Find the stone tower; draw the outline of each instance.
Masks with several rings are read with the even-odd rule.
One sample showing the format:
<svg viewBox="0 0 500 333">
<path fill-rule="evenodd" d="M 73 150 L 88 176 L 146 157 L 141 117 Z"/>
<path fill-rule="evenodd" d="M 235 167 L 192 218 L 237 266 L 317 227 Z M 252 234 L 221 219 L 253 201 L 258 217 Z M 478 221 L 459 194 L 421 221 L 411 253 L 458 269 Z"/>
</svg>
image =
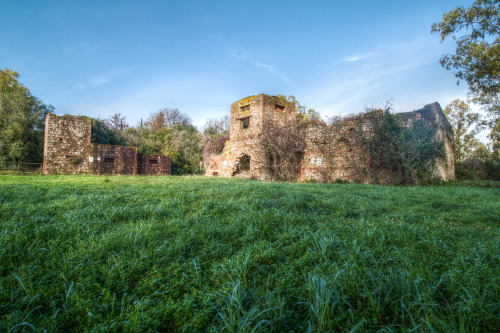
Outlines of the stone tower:
<svg viewBox="0 0 500 333">
<path fill-rule="evenodd" d="M 91 118 L 72 116 L 60 116 L 50 113 L 46 116 L 45 123 L 44 146 L 44 173 L 58 173 L 62 172 L 69 173 L 87 173 L 92 167 L 86 158 L 91 148 Z"/>
<path fill-rule="evenodd" d="M 219 155 L 211 157 L 210 165 L 206 165 L 206 175 L 212 176 L 257 178 L 263 180 L 270 179 L 269 171 L 265 166 L 266 159 L 265 152 L 262 145 L 262 134 L 281 127 L 295 124 L 295 106 L 284 98 L 262 94 L 251 96 L 232 103 L 231 107 L 230 122 L 230 140 L 226 142 L 223 152 Z"/>
</svg>

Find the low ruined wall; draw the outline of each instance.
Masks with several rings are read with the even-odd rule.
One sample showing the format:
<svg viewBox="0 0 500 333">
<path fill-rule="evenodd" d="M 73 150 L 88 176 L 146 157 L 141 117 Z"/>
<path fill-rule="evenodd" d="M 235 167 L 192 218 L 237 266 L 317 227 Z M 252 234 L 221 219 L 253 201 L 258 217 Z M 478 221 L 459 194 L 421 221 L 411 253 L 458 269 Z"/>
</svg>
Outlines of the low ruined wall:
<svg viewBox="0 0 500 333">
<path fill-rule="evenodd" d="M 312 179 L 324 181 L 333 181 L 337 179 L 369 183 L 389 183 L 393 181 L 390 173 L 385 170 L 371 170 L 367 144 L 373 135 L 375 121 L 382 119 L 382 111 L 378 110 L 349 118 L 344 121 L 336 123 L 331 126 L 316 126 L 309 128 L 306 134 L 307 146 L 302 164 L 301 179 L 305 180 Z M 453 148 L 453 130 L 443 113 L 438 103 L 432 103 L 419 110 L 394 115 L 396 121 L 399 125 L 409 128 L 413 126 L 415 121 L 422 121 L 424 126 L 434 127 L 434 142 L 443 142 L 444 156 L 437 158 L 432 169 L 433 177 L 441 178 L 446 181 L 453 180 L 455 176 Z"/>
<path fill-rule="evenodd" d="M 95 144 L 93 151 L 93 173 L 98 174 L 112 174 L 133 175 L 137 174 L 137 148 L 133 147 L 110 145 Z"/>
<path fill-rule="evenodd" d="M 44 174 L 76 174 L 80 173 L 99 174 L 111 174 L 134 175 L 138 173 L 138 167 L 143 174 L 163 174 L 167 175 L 171 174 L 171 162 L 169 156 L 144 155 L 138 160 L 137 148 L 133 147 L 99 144 L 91 144 L 91 118 L 67 115 L 63 116 L 58 116 L 54 114 L 48 114 L 45 121 L 44 154 Z M 152 164 L 152 160 L 158 163 Z"/>
<path fill-rule="evenodd" d="M 330 126 L 318 125 L 309 127 L 306 133 L 306 148 L 301 170 L 301 180 L 309 180 L 332 181 L 338 179 L 348 181 L 365 182 L 369 182 L 369 176 L 367 170 L 369 162 L 367 158 L 366 143 L 373 134 L 373 118 L 382 116 L 381 112 L 375 112 L 352 118 L 334 124 Z"/>
<path fill-rule="evenodd" d="M 138 154 L 137 161 L 138 159 L 138 166 L 137 173 L 143 175 L 171 175 L 171 161 L 170 157 L 166 156 L 154 155 L 148 155 Z"/>
</svg>

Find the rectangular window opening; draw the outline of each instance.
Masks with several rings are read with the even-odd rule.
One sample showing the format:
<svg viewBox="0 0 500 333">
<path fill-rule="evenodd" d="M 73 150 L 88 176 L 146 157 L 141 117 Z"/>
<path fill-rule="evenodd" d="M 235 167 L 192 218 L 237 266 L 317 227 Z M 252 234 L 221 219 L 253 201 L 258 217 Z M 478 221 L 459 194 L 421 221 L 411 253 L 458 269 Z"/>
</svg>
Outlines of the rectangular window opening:
<svg viewBox="0 0 500 333">
<path fill-rule="evenodd" d="M 149 164 L 154 165 L 158 164 L 158 160 L 154 159 L 150 159 L 149 162 Z"/>
<path fill-rule="evenodd" d="M 113 157 L 105 157 L 104 160 L 105 163 L 115 163 L 115 158 Z"/>
<path fill-rule="evenodd" d="M 243 118 L 245 119 L 241 119 L 242 125 L 242 129 L 248 129 L 250 125 L 250 118 Z"/>
<path fill-rule="evenodd" d="M 249 111 L 250 107 L 250 105 L 248 105 L 240 107 L 240 111 L 243 112 Z"/>
<path fill-rule="evenodd" d="M 285 109 L 285 107 L 277 104 L 275 104 L 275 110 L 281 112 L 283 112 Z"/>
</svg>

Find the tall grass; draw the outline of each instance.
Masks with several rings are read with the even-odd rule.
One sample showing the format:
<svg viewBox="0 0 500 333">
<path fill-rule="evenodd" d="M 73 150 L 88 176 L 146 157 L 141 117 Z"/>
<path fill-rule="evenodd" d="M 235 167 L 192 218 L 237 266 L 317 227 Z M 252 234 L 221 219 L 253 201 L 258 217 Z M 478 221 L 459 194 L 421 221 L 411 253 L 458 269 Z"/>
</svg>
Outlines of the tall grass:
<svg viewBox="0 0 500 333">
<path fill-rule="evenodd" d="M 383 187 L 353 184 L 264 183 L 249 180 L 194 177 L 16 176 L 0 175 L 0 330 L 7 332 L 49 331 L 56 332 L 226 331 L 231 332 L 271 331 L 348 332 L 376 331 L 483 332 L 495 331 L 500 324 L 500 237 L 500 187 L 481 188 L 454 184 L 434 187 Z"/>
</svg>

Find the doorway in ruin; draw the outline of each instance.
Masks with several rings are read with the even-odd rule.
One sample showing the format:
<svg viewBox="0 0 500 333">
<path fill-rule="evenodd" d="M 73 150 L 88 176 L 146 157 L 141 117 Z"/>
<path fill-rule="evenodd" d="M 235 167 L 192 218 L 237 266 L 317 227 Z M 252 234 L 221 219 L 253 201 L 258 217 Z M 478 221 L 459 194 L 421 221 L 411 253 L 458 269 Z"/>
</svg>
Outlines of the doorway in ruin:
<svg viewBox="0 0 500 333">
<path fill-rule="evenodd" d="M 233 172 L 233 176 L 238 177 L 250 177 L 250 169 L 251 159 L 249 155 L 245 154 L 244 154 L 237 160 L 236 165 L 235 171 Z"/>
</svg>

